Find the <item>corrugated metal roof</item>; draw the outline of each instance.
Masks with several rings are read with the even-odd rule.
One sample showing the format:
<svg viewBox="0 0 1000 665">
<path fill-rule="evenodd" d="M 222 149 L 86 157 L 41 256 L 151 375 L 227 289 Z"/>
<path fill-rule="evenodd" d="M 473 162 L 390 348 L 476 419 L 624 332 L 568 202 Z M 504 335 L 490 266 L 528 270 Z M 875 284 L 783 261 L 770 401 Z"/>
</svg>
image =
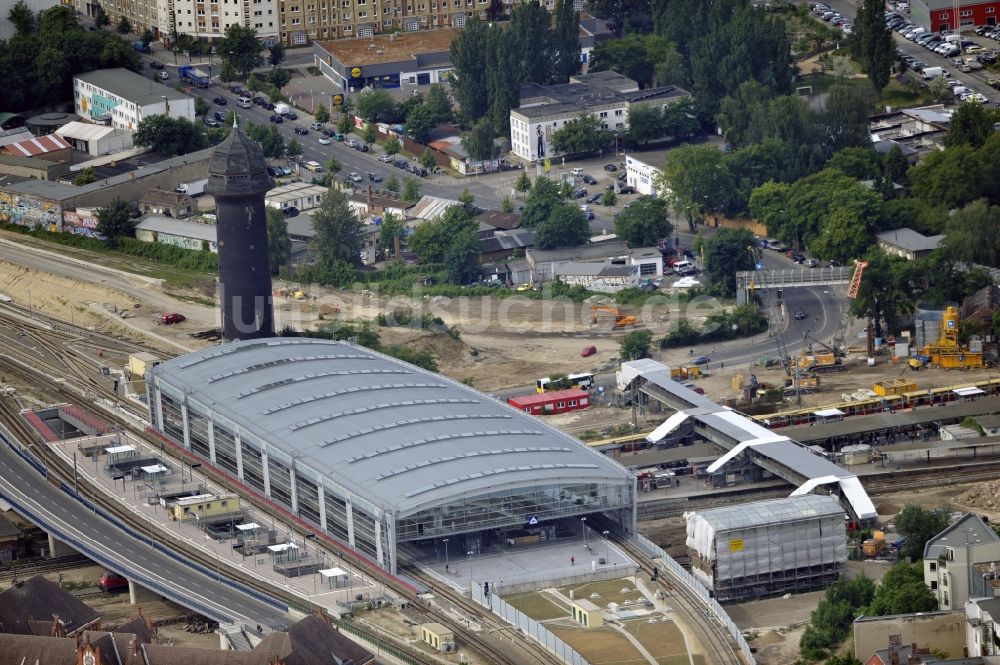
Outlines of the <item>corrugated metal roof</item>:
<svg viewBox="0 0 1000 665">
<path fill-rule="evenodd" d="M 695 512 L 719 532 L 742 528 L 751 527 L 799 519 L 807 519 L 821 516 L 843 514 L 844 512 L 837 499 L 831 496 L 811 494 L 800 496 L 768 500 L 723 507 Z"/>
<path fill-rule="evenodd" d="M 217 229 L 215 225 L 205 224 L 180 220 L 163 216 L 148 216 L 136 226 L 137 230 L 141 230 L 215 242 L 217 238 Z"/>
<path fill-rule="evenodd" d="M 4 149 L 14 155 L 25 157 L 30 157 L 65 149 L 71 148 L 70 144 L 65 141 L 62 137 L 56 134 L 51 134 L 33 138 L 31 138 L 11 143 L 5 146 Z"/>
<path fill-rule="evenodd" d="M 411 208 L 407 212 L 407 217 L 411 218 L 428 220 L 437 218 L 442 215 L 449 206 L 456 205 L 461 205 L 459 201 L 432 196 L 425 195 Z"/>
<path fill-rule="evenodd" d="M 99 140 L 110 134 L 114 134 L 116 132 L 115 128 L 109 126 L 92 124 L 74 121 L 67 124 L 56 130 L 56 134 L 63 137 L 68 137 L 79 140 L 88 141 Z"/>
<path fill-rule="evenodd" d="M 397 508 L 401 517 L 449 501 L 513 487 L 589 482 L 631 486 L 632 478 L 619 464 L 534 418 L 459 383 L 361 347 L 342 342 L 304 338 L 275 338 L 230 343 L 205 349 L 162 363 L 151 371 L 155 385 L 167 384 L 261 439 L 353 493 L 377 505 Z"/>
</svg>

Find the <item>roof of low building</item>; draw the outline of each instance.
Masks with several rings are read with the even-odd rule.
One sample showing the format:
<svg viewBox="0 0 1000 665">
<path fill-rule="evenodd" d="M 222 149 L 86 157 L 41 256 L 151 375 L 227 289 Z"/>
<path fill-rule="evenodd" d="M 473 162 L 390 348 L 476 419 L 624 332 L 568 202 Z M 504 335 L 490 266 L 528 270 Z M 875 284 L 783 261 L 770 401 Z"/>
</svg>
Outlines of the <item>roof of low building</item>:
<svg viewBox="0 0 1000 665">
<path fill-rule="evenodd" d="M 510 213 L 494 210 L 485 210 L 481 209 L 475 214 L 475 218 L 481 225 L 486 224 L 494 228 L 508 230 L 513 229 L 520 224 L 521 214 L 512 212 Z"/>
<path fill-rule="evenodd" d="M 8 145 L 12 143 L 32 138 L 34 135 L 24 126 L 0 131 L 0 147 Z"/>
<path fill-rule="evenodd" d="M 943 235 L 926 236 L 910 228 L 901 228 L 881 232 L 876 234 L 876 238 L 880 241 L 913 252 L 936 250 L 944 239 Z"/>
<path fill-rule="evenodd" d="M 561 390 L 517 396 L 509 398 L 509 401 L 513 403 L 520 408 L 562 400 L 579 400 L 587 397 L 589 393 L 583 389 L 569 389 Z"/>
<path fill-rule="evenodd" d="M 52 623 L 53 614 L 58 615 L 67 633 L 72 633 L 99 619 L 99 614 L 76 597 L 41 575 L 37 575 L 0 593 L 0 633 L 32 634 L 28 621 L 34 620 Z"/>
<path fill-rule="evenodd" d="M 1000 542 L 1000 536 L 976 514 L 967 513 L 925 543 L 923 559 L 935 559 L 949 547 L 972 545 L 994 542 Z"/>
<path fill-rule="evenodd" d="M 61 150 L 70 149 L 72 146 L 57 134 L 50 134 L 42 136 L 29 138 L 9 143 L 2 149 L 14 155 L 24 157 L 31 157 Z"/>
<path fill-rule="evenodd" d="M 125 68 L 114 68 L 112 69 L 96 70 L 76 75 L 74 78 L 140 106 L 161 103 L 164 96 L 170 101 L 177 101 L 189 99 L 188 95 L 182 93 L 167 85 L 162 85 Z"/>
<path fill-rule="evenodd" d="M 217 241 L 217 226 L 182 220 L 160 215 L 148 215 L 136 225 L 136 229 L 146 231 L 167 234 L 213 242 Z"/>
<path fill-rule="evenodd" d="M 630 483 L 630 477 L 620 465 L 550 426 L 451 379 L 349 343 L 309 338 L 277 337 L 268 339 L 240 341 L 207 348 L 164 362 L 150 371 L 157 388 L 172 394 L 186 394 L 189 404 L 197 404 L 301 463 L 360 498 L 405 517 L 440 504 L 507 488 L 571 482 Z"/>
<path fill-rule="evenodd" d="M 527 251 L 527 259 L 534 265 L 541 263 L 550 262 L 583 260 L 592 260 L 603 261 L 609 258 L 615 258 L 630 255 L 630 251 L 625 241 L 614 241 L 567 248 L 548 250 L 532 249 Z"/>
<path fill-rule="evenodd" d="M 121 131 L 111 126 L 73 121 L 57 129 L 55 133 L 63 137 L 67 137 L 78 140 L 89 141 L 96 141 Z"/>
<path fill-rule="evenodd" d="M 637 273 L 639 267 L 631 265 L 625 266 L 615 265 L 611 265 L 589 262 L 571 262 L 554 267 L 554 274 L 562 276 L 584 276 L 604 278 L 615 277 L 628 277 Z"/>
<path fill-rule="evenodd" d="M 428 220 L 437 218 L 443 214 L 447 208 L 453 205 L 461 205 L 460 201 L 435 196 L 425 195 L 419 199 L 407 212 L 407 217 L 411 218 Z"/>
<path fill-rule="evenodd" d="M 142 203 L 146 203 L 154 205 L 177 205 L 192 198 L 187 194 L 174 191 L 155 188 L 146 191 L 139 200 Z"/>
<path fill-rule="evenodd" d="M 717 533 L 747 527 L 761 526 L 796 519 L 805 519 L 833 515 L 842 515 L 844 511 L 837 498 L 827 495 L 806 494 L 802 495 L 697 511 L 693 513 L 715 528 Z"/>
<path fill-rule="evenodd" d="M 494 235 L 480 240 L 480 251 L 486 254 L 499 251 L 526 248 L 532 246 L 534 241 L 534 229 L 514 229 L 509 231 L 497 231 Z"/>
<path fill-rule="evenodd" d="M 320 46 L 344 66 L 362 68 L 362 74 L 364 66 L 412 60 L 421 55 L 450 52 L 451 41 L 460 33 L 455 29 L 438 29 L 396 33 L 389 35 L 377 35 L 372 38 L 342 39 L 321 42 Z"/>
<path fill-rule="evenodd" d="M 600 72 L 572 78 L 570 83 L 545 86 L 533 83 L 526 83 L 521 86 L 521 106 L 511 112 L 528 119 L 554 115 L 568 115 L 584 113 L 593 108 L 615 105 L 669 100 L 690 97 L 688 92 L 675 86 L 665 86 L 640 90 L 634 81 L 614 72 Z"/>
</svg>

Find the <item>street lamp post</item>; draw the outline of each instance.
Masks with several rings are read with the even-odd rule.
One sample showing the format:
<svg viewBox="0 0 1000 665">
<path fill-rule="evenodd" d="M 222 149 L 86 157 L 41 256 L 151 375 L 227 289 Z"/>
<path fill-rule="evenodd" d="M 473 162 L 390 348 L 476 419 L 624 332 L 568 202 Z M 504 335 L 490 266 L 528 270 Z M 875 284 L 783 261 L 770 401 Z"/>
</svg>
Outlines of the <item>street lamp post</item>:
<svg viewBox="0 0 1000 665">
<path fill-rule="evenodd" d="M 586 517 L 582 517 L 581 519 L 583 536 L 583 542 L 586 546 L 587 540 L 586 523 L 587 519 Z"/>
<path fill-rule="evenodd" d="M 610 564 L 609 547 L 609 540 L 608 538 L 609 534 L 609 530 L 604 530 L 603 535 L 605 539 L 606 547 L 606 555 L 605 560 L 606 564 Z"/>
<path fill-rule="evenodd" d="M 446 573 L 449 569 L 450 563 L 448 546 L 449 540 L 448 538 L 444 538 L 443 540 L 446 558 Z"/>
</svg>

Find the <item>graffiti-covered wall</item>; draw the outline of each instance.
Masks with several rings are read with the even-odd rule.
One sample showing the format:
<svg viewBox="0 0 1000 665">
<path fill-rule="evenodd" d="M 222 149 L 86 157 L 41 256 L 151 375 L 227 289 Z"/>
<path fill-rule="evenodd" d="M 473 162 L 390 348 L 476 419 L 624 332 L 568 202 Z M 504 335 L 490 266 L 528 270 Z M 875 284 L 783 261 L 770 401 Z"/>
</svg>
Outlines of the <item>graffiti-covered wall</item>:
<svg viewBox="0 0 1000 665">
<path fill-rule="evenodd" d="M 64 232 L 98 238 L 102 237 L 96 231 L 97 223 L 96 210 L 83 208 L 79 208 L 75 211 L 63 211 L 62 216 L 62 229 Z"/>
<path fill-rule="evenodd" d="M 50 230 L 58 232 L 61 219 L 61 211 L 58 204 L 27 195 L 0 191 L 0 222 Z"/>
</svg>

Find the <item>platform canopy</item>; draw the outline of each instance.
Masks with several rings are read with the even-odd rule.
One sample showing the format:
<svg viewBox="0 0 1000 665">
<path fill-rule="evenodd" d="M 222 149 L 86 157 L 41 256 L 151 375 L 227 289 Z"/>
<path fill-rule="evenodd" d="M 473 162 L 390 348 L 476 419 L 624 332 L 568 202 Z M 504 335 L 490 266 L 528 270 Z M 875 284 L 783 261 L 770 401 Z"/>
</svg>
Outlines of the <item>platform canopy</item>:
<svg viewBox="0 0 1000 665">
<path fill-rule="evenodd" d="M 269 545 L 268 548 L 269 551 L 277 553 L 298 549 L 297 545 L 293 543 L 283 543 L 281 544 L 273 545 Z"/>
<path fill-rule="evenodd" d="M 157 464 L 155 465 L 141 467 L 141 470 L 146 473 L 151 475 L 161 473 L 168 471 L 168 469 L 165 465 Z"/>
<path fill-rule="evenodd" d="M 813 412 L 814 415 L 825 418 L 843 416 L 846 414 L 839 409 L 835 408 L 829 408 L 818 410 Z"/>
<path fill-rule="evenodd" d="M 260 529 L 260 525 L 253 523 L 247 523 L 245 524 L 241 524 L 235 525 L 235 528 L 240 531 L 248 531 Z"/>
<path fill-rule="evenodd" d="M 131 445 L 122 445 L 118 446 L 108 447 L 104 449 L 107 454 L 119 454 L 129 452 L 133 452 L 137 449 Z"/>
<path fill-rule="evenodd" d="M 953 390 L 953 393 L 959 396 L 964 397 L 985 394 L 985 391 L 977 387 L 964 387 Z"/>
<path fill-rule="evenodd" d="M 345 577 L 349 576 L 348 572 L 338 567 L 338 568 L 320 570 L 319 573 L 324 579 L 330 578 Z"/>
</svg>

